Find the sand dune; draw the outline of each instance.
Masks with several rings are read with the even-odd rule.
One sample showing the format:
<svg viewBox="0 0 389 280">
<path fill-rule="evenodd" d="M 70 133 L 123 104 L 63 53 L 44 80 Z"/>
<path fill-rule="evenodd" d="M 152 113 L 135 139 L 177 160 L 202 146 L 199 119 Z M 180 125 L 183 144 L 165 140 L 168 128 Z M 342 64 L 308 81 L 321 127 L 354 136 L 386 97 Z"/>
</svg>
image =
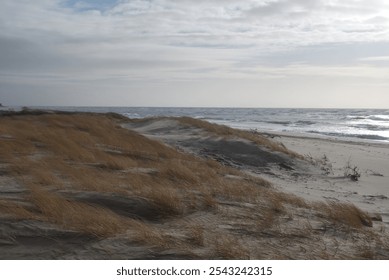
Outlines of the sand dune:
<svg viewBox="0 0 389 280">
<path fill-rule="evenodd" d="M 363 174 L 357 183 L 339 175 L 337 162 L 343 158 L 334 158 L 333 174 L 322 172 L 329 164 L 313 160 L 319 153 L 314 149 L 315 145 L 323 148 L 341 144 L 343 150 L 355 144 L 324 142 L 320 140 L 285 137 L 270 139 L 261 135 L 237 130 L 187 118 L 167 118 L 132 120 L 113 114 L 96 114 L 40 112 L 22 112 L 0 117 L 0 258 L 5 259 L 385 259 L 389 258 L 389 240 L 386 230 L 386 194 L 376 189 L 366 190 L 365 185 L 373 180 L 384 180 L 387 171 L 368 165 L 371 174 Z M 379 151 L 386 153 L 386 147 L 363 146 L 366 152 L 372 152 L 372 162 Z M 312 147 L 312 158 L 303 157 Z"/>
</svg>

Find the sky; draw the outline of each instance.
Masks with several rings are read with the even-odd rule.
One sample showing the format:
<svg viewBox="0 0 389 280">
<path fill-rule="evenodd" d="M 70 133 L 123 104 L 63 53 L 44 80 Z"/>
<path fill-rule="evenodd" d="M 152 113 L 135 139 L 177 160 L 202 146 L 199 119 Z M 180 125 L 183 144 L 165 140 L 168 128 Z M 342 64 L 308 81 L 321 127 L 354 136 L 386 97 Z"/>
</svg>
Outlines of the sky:
<svg viewBox="0 0 389 280">
<path fill-rule="evenodd" d="M 0 101 L 3 105 L 26 106 L 113 106 L 247 107 L 372 108 L 389 108 L 389 1 L 381 0 L 174 0 L 34 0 L 0 0 Z"/>
</svg>

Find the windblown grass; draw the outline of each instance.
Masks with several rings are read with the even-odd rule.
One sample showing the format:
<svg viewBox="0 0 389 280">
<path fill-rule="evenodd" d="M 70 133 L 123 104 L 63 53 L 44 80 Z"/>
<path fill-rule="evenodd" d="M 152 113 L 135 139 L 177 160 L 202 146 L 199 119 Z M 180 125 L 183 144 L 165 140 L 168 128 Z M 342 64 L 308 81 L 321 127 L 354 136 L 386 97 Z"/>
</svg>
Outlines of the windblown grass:
<svg viewBox="0 0 389 280">
<path fill-rule="evenodd" d="M 330 201 L 326 203 L 317 203 L 312 206 L 321 212 L 331 222 L 337 223 L 341 225 L 346 226 L 353 228 L 372 227 L 372 220 L 369 215 L 354 205 L 349 203 L 343 203 Z"/>
<path fill-rule="evenodd" d="M 104 114 L 50 114 L 26 112 L 0 117 L 0 161 L 3 169 L 28 190 L 21 195 L 22 203 L 0 198 L 0 215 L 17 219 L 32 219 L 49 222 L 62 228 L 101 238 L 117 236 L 126 236 L 136 242 L 161 249 L 170 249 L 177 247 L 196 249 L 208 253 L 207 258 L 243 259 L 259 256 L 258 251 L 269 242 L 293 242 L 293 238 L 302 238 L 316 242 L 319 230 L 314 230 L 309 222 L 301 224 L 299 228 L 288 227 L 297 215 L 308 213 L 313 217 L 358 230 L 371 225 L 368 215 L 353 205 L 334 203 L 311 204 L 296 196 L 275 191 L 270 182 L 258 177 L 254 177 L 233 168 L 223 166 L 216 161 L 204 159 L 180 152 L 157 141 L 152 140 L 119 126 L 125 119 L 116 115 Z M 113 194 L 126 198 L 139 198 L 146 205 L 143 209 L 150 210 L 149 217 L 136 220 L 130 217 L 146 217 L 140 213 L 119 214 L 105 204 L 87 204 L 71 196 L 76 192 Z M 177 118 L 185 125 L 201 128 L 224 137 L 241 137 L 264 146 L 270 150 L 301 157 L 262 136 L 189 118 Z M 282 250 L 289 246 L 273 245 L 278 251 L 272 255 L 284 256 Z M 198 217 L 194 225 L 188 226 L 186 219 L 193 216 Z M 172 226 L 170 234 L 166 234 L 167 224 Z"/>
<path fill-rule="evenodd" d="M 128 225 L 126 225 L 126 220 L 118 216 L 111 211 L 81 203 L 70 201 L 55 194 L 49 192 L 38 186 L 31 185 L 30 190 L 31 200 L 42 215 L 50 221 L 63 227 L 78 231 L 98 237 L 106 237 L 115 235 L 124 232 Z"/>
<path fill-rule="evenodd" d="M 250 201 L 259 195 L 259 187 L 266 187 L 270 185 L 267 181 L 248 176 L 209 160 L 205 161 L 190 155 L 181 153 L 156 141 L 151 140 L 134 132 L 121 128 L 111 116 L 88 114 L 29 114 L 13 115 L 1 118 L 2 125 L 0 135 L 8 135 L 0 139 L 0 154 L 8 165 L 7 169 L 24 184 L 28 182 L 35 185 L 31 189 L 32 199 L 38 203 L 44 192 L 37 187 L 48 187 L 52 190 L 76 190 L 119 193 L 123 195 L 134 195 L 145 198 L 158 207 L 165 215 L 181 215 L 188 211 L 209 207 L 214 208 L 218 199 L 237 199 L 241 201 Z M 54 193 L 47 193 L 47 205 L 58 206 L 58 210 L 44 208 L 44 203 L 40 203 L 44 215 L 52 214 L 51 220 L 59 222 L 60 218 L 53 213 L 61 213 L 61 208 L 72 209 L 81 208 L 79 204 L 70 204 L 56 197 Z M 225 174 L 235 174 L 240 173 L 243 180 L 235 182 L 225 178 Z M 140 173 L 135 170 L 142 169 L 156 171 L 148 173 Z M 98 233 L 105 234 L 104 229 Z"/>
<path fill-rule="evenodd" d="M 243 245 L 239 241 L 236 237 L 228 235 L 223 235 L 216 238 L 215 237 L 214 244 L 215 248 L 214 249 L 215 254 L 215 258 L 218 258 L 228 260 L 237 259 L 241 260 L 250 259 L 250 253 L 248 249 Z"/>
<path fill-rule="evenodd" d="M 18 219 L 32 219 L 37 218 L 37 215 L 36 215 L 30 211 L 25 207 L 18 202 L 11 201 L 5 200 L 0 200 L 0 213 L 1 215 L 5 215 L 5 217 L 10 217 Z"/>
</svg>

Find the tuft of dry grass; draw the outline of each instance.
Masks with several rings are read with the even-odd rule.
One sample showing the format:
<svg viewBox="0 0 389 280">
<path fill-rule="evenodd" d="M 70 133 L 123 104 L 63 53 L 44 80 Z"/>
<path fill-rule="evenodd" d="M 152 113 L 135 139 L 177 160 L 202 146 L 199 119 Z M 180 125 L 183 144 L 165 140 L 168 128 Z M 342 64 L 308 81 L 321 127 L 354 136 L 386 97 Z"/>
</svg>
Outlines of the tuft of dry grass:
<svg viewBox="0 0 389 280">
<path fill-rule="evenodd" d="M 199 224 L 195 224 L 191 225 L 187 225 L 189 242 L 197 246 L 204 246 L 204 227 Z"/>
<path fill-rule="evenodd" d="M 278 200 L 282 201 L 283 204 L 288 204 L 299 208 L 303 208 L 307 209 L 311 208 L 310 204 L 302 198 L 295 195 L 294 194 L 286 193 L 272 191 L 273 195 L 273 200 Z"/>
<path fill-rule="evenodd" d="M 360 259 L 372 260 L 375 259 L 375 253 L 371 246 L 365 245 L 361 246 L 360 246 L 358 251 L 357 258 Z"/>
<path fill-rule="evenodd" d="M 159 167 L 159 175 L 158 173 L 159 178 L 165 178 L 170 181 L 177 182 L 183 182 L 187 184 L 192 185 L 197 183 L 202 179 L 198 178 L 203 175 L 201 172 L 202 170 L 197 174 L 193 171 L 197 171 L 193 161 L 192 170 L 190 164 L 186 163 L 181 160 L 171 160 L 167 162 L 170 164 L 164 164 Z M 201 169 L 205 169 L 202 165 Z M 199 168 L 199 166 L 196 167 Z"/>
<path fill-rule="evenodd" d="M 152 225 L 144 222 L 135 220 L 131 220 L 129 224 L 130 224 L 130 229 L 132 233 L 128 236 L 135 241 L 144 244 L 148 244 L 152 246 L 155 246 L 159 248 L 169 248 L 170 244 L 168 238 L 162 233 L 160 229 L 158 229 Z"/>
<path fill-rule="evenodd" d="M 218 258 L 225 260 L 230 260 L 234 259 L 245 260 L 250 259 L 250 253 L 248 249 L 240 243 L 238 239 L 236 237 L 226 234 L 222 235 L 218 235 L 213 241 L 214 245 L 214 250 L 215 258 L 220 259 Z"/>
<path fill-rule="evenodd" d="M 44 190 L 42 187 L 34 185 L 30 185 L 31 200 L 35 205 L 44 218 L 63 227 L 75 230 L 98 237 L 106 237 L 115 235 L 124 232 L 127 227 L 126 220 L 120 217 L 111 211 L 82 203 L 70 201 L 55 194 Z"/>
<path fill-rule="evenodd" d="M 271 210 L 276 213 L 279 214 L 285 213 L 285 209 L 284 205 L 285 201 L 278 195 L 278 193 L 273 192 L 269 192 L 268 195 L 268 203 Z"/>
<path fill-rule="evenodd" d="M 260 217 L 256 222 L 256 228 L 255 230 L 261 233 L 264 232 L 271 230 L 276 224 L 277 226 L 278 218 L 275 212 L 268 208 L 263 208 L 260 213 Z"/>
<path fill-rule="evenodd" d="M 0 215 L 4 215 L 14 219 L 22 219 L 20 220 L 27 219 L 36 219 L 38 215 L 36 215 L 22 205 L 20 203 L 6 200 L 0 200 Z"/>
<path fill-rule="evenodd" d="M 169 215 L 180 215 L 184 213 L 185 208 L 183 204 L 183 198 L 176 189 L 168 187 L 157 187 L 151 188 L 147 190 L 143 190 L 138 194 L 150 200 L 160 209 L 160 213 L 164 216 Z"/>
<path fill-rule="evenodd" d="M 321 202 L 313 204 L 313 208 L 318 210 L 325 215 L 326 218 L 333 222 L 350 227 L 355 228 L 362 228 L 363 226 L 372 227 L 372 220 L 369 215 L 354 205 L 349 203 L 343 203 L 330 201 L 326 203 Z"/>
</svg>

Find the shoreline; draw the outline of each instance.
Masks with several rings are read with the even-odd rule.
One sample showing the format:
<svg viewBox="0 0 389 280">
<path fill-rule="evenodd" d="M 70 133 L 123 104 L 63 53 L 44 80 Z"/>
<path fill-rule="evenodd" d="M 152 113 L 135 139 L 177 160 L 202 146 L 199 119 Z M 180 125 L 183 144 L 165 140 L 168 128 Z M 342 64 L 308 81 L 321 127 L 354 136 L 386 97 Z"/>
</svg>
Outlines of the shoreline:
<svg viewBox="0 0 389 280">
<path fill-rule="evenodd" d="M 277 137 L 282 138 L 306 139 L 317 140 L 327 142 L 335 142 L 353 145 L 362 145 L 382 147 L 389 147 L 389 142 L 385 142 L 381 140 L 373 140 L 358 138 L 352 139 L 354 138 L 344 138 L 334 137 L 322 135 L 315 135 L 307 133 L 294 132 L 288 131 L 289 132 L 267 131 L 262 131 L 258 129 L 257 133 L 272 138 L 273 140 L 277 140 L 276 136 Z"/>
</svg>

